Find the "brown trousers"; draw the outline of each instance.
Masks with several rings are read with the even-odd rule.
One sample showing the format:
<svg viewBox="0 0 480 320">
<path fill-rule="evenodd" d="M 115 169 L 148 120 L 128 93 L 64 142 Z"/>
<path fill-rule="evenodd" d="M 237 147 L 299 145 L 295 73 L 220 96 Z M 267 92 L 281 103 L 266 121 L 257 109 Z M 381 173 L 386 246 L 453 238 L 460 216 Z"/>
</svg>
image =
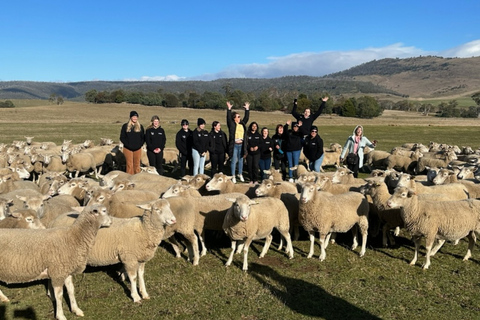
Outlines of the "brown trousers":
<svg viewBox="0 0 480 320">
<path fill-rule="evenodd" d="M 141 171 L 140 166 L 141 161 L 142 149 L 139 149 L 135 151 L 132 151 L 128 149 L 124 148 L 123 151 L 124 155 L 126 159 L 126 172 L 133 175 L 134 174 L 138 173 Z"/>
</svg>

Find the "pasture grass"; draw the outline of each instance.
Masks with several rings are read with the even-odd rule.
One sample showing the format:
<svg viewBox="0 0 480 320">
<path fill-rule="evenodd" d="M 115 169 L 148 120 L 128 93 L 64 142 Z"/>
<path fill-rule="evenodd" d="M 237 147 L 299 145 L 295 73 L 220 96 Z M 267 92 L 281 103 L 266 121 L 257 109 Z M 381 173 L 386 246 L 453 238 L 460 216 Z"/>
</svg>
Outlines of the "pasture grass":
<svg viewBox="0 0 480 320">
<path fill-rule="evenodd" d="M 224 266 L 230 252 L 229 241 L 223 233 L 207 233 L 208 254 L 200 259 L 199 266 L 193 267 L 184 256 L 176 260 L 168 243 L 162 243 L 153 259 L 146 264 L 146 283 L 151 299 L 135 305 L 130 298 L 129 282 L 119 280 L 116 273 L 119 267 L 89 268 L 82 274 L 74 276 L 77 300 L 85 315 L 84 319 L 227 319 L 249 320 L 270 319 L 383 319 L 408 320 L 421 318 L 444 319 L 477 319 L 480 311 L 479 293 L 480 249 L 476 244 L 469 262 L 461 261 L 467 249 L 467 241 L 463 240 L 456 246 L 448 242 L 433 258 L 430 270 L 422 270 L 421 265 L 424 261 L 424 247 L 415 266 L 407 265 L 413 256 L 413 245 L 407 233 L 401 233 L 395 247 L 381 248 L 381 240 L 370 235 L 365 256 L 360 259 L 358 251 L 350 251 L 352 239 L 350 233 L 338 235 L 336 243 L 328 245 L 326 261 L 320 263 L 318 243 L 313 259 L 306 259 L 310 245 L 304 233 L 299 241 L 294 241 L 295 259 L 289 260 L 284 253 L 277 250 L 277 236 L 265 258 L 258 258 L 264 241 L 254 242 L 250 250 L 248 272 L 242 272 L 242 255 L 236 255 L 230 268 Z M 0 142 L 9 143 L 29 135 L 35 136 L 35 141 L 52 141 L 60 143 L 65 139 L 78 143 L 86 139 L 112 138 L 117 142 L 121 124 L 126 121 L 130 110 L 138 110 L 142 124 L 146 126 L 151 115 L 158 114 L 167 133 L 168 146 L 174 147 L 174 134 L 180 127 L 179 120 L 186 117 L 195 127 L 197 117 L 203 117 L 209 122 L 219 119 L 224 125 L 225 111 L 178 109 L 124 105 L 95 105 L 67 102 L 63 107 L 46 104 L 42 105 L 0 110 Z M 477 149 L 480 136 L 478 119 L 441 119 L 397 112 L 388 112 L 381 117 L 367 120 L 322 116 L 316 122 L 326 143 L 338 142 L 342 144 L 358 122 L 364 125 L 366 137 L 379 140 L 379 149 L 388 150 L 405 142 L 421 142 L 426 144 L 431 141 L 469 145 Z M 45 293 L 45 280 L 32 283 L 0 286 L 12 302 L 0 304 L 0 319 L 54 319 L 53 305 Z M 252 112 L 250 119 L 270 128 L 291 118 L 286 114 Z M 76 318 L 64 303 L 65 313 L 68 319 Z"/>
</svg>

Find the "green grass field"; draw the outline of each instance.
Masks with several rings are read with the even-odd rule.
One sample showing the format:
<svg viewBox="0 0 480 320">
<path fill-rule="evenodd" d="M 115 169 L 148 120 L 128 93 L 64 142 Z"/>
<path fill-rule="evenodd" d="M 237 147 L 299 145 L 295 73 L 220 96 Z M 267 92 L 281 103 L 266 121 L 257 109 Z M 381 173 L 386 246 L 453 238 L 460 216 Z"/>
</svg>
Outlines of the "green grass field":
<svg viewBox="0 0 480 320">
<path fill-rule="evenodd" d="M 408 320 L 422 318 L 433 319 L 478 319 L 480 312 L 479 291 L 480 249 L 477 244 L 469 262 L 461 261 L 467 249 L 467 242 L 463 240 L 455 246 L 449 242 L 434 256 L 429 270 L 422 270 L 420 265 L 424 262 L 423 247 L 416 266 L 407 265 L 413 256 L 413 244 L 407 234 L 401 233 L 394 248 L 382 248 L 380 239 L 369 238 L 366 255 L 360 259 L 358 252 L 349 250 L 352 240 L 350 233 L 337 236 L 337 243 L 328 246 L 326 261 L 318 261 L 319 248 L 316 244 L 314 258 L 306 259 L 310 244 L 304 233 L 299 241 L 294 241 L 295 258 L 290 261 L 283 252 L 276 251 L 277 238 L 264 259 L 257 258 L 264 241 L 255 242 L 249 252 L 249 272 L 242 272 L 242 256 L 237 254 L 231 267 L 224 266 L 230 251 L 229 242 L 223 234 L 207 233 L 208 254 L 200 259 L 199 266 L 193 267 L 184 257 L 176 259 L 168 243 L 162 243 L 153 259 L 146 264 L 145 280 L 151 299 L 135 305 L 129 297 L 129 281 L 120 281 L 116 275 L 117 266 L 106 268 L 87 268 L 85 273 L 73 276 L 77 300 L 87 319 L 235 319 L 243 320 L 278 319 L 384 319 Z M 65 139 L 78 143 L 90 138 L 97 142 L 103 137 L 118 140 L 121 124 L 128 120 L 129 110 L 139 111 L 141 123 L 146 127 L 152 115 L 158 114 L 167 133 L 168 146 L 174 147 L 174 134 L 180 127 L 179 121 L 186 117 L 193 125 L 200 116 L 210 123 L 215 119 L 225 123 L 225 111 L 178 109 L 124 105 L 95 105 L 68 102 L 62 106 L 54 106 L 44 103 L 25 103 L 14 109 L 0 109 L 0 142 L 9 143 L 15 140 L 24 140 L 24 136 L 35 136 L 34 141 L 53 141 L 59 144 Z M 315 122 L 326 144 L 334 142 L 343 143 L 356 124 L 364 124 L 366 137 L 379 140 L 378 149 L 387 150 L 407 142 L 421 142 L 426 144 L 430 141 L 470 146 L 476 150 L 480 145 L 479 119 L 442 119 L 398 112 L 386 112 L 382 117 L 368 120 L 322 116 Z M 12 302 L 0 304 L 0 319 L 54 319 L 53 305 L 45 293 L 45 280 L 32 283 L 9 285 L 0 282 L 0 288 Z M 252 112 L 250 119 L 270 128 L 292 117 L 284 114 Z M 66 317 L 70 320 L 76 318 L 64 304 Z"/>
</svg>

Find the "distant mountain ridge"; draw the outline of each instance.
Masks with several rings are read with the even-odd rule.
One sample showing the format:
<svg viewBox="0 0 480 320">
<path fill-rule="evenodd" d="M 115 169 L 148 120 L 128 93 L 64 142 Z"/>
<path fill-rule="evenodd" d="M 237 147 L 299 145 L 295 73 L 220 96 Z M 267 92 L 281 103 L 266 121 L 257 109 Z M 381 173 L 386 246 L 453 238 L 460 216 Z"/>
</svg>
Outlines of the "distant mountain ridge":
<svg viewBox="0 0 480 320">
<path fill-rule="evenodd" d="M 200 94 L 205 91 L 225 93 L 225 87 L 229 86 L 232 90 L 239 90 L 258 93 L 275 88 L 279 91 L 295 92 L 308 94 L 322 92 L 327 92 L 332 95 L 371 95 L 422 98 L 433 98 L 446 96 L 465 95 L 471 92 L 480 91 L 480 57 L 464 58 L 447 58 L 429 56 L 404 59 L 385 59 L 371 61 L 340 72 L 321 77 L 297 76 L 291 76 L 269 79 L 246 79 L 242 78 L 222 79 L 210 81 L 151 81 L 147 82 L 135 81 L 89 81 L 64 83 L 50 82 L 18 81 L 6 81 L 0 82 L 0 99 L 48 99 L 51 94 L 60 95 L 66 99 L 71 100 L 83 101 L 85 93 L 93 89 L 100 91 L 112 91 L 118 89 L 147 92 L 158 91 L 179 93 L 195 91 Z"/>
</svg>

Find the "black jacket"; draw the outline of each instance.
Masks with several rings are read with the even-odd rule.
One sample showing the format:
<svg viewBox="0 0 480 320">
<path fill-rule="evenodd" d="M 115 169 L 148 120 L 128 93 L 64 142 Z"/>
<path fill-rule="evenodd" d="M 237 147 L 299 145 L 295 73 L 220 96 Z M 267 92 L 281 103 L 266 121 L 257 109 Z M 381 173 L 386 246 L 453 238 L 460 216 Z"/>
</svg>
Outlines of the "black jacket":
<svg viewBox="0 0 480 320">
<path fill-rule="evenodd" d="M 136 151 L 140 149 L 143 145 L 145 141 L 144 129 L 142 125 L 140 125 L 141 130 L 139 131 L 141 132 L 134 132 L 136 131 L 132 130 L 129 132 L 125 131 L 127 130 L 128 123 L 124 123 L 121 129 L 120 138 L 120 140 L 123 144 L 125 148 L 131 151 Z"/>
<path fill-rule="evenodd" d="M 296 132 L 292 130 L 288 131 L 288 125 L 284 125 L 284 132 L 282 136 L 284 138 L 286 145 L 283 149 L 285 151 L 297 151 L 302 149 L 302 143 L 303 135 L 299 130 Z"/>
<path fill-rule="evenodd" d="M 312 115 L 308 118 L 305 118 L 303 114 L 299 114 L 296 110 L 297 110 L 297 104 L 294 103 L 294 105 L 291 113 L 294 118 L 298 121 L 299 121 L 303 122 L 301 126 L 299 126 L 299 131 L 303 134 L 301 135 L 305 136 L 310 134 L 311 125 L 312 126 L 314 121 L 318 118 L 324 109 L 326 104 L 323 100 L 318 110 Z"/>
<path fill-rule="evenodd" d="M 192 132 L 189 128 L 188 131 L 181 129 L 177 132 L 176 136 L 176 140 L 175 141 L 176 147 L 179 151 L 180 154 L 187 155 L 191 155 L 192 151 L 192 144 L 193 140 L 192 136 Z"/>
<path fill-rule="evenodd" d="M 209 146 L 210 142 L 210 138 L 209 134 L 207 130 L 202 130 L 194 129 L 192 135 L 192 148 L 196 150 L 201 154 L 208 151 Z"/>
<path fill-rule="evenodd" d="M 285 155 L 284 151 L 283 150 L 285 142 L 284 141 L 283 136 L 276 133 L 272 138 L 274 144 L 273 147 L 274 149 L 273 154 L 276 159 L 282 159 Z M 280 148 L 278 149 L 276 148 L 277 144 Z"/>
<path fill-rule="evenodd" d="M 213 130 L 209 133 L 210 139 L 209 150 L 210 154 L 223 154 L 227 152 L 227 138 L 225 133 L 221 129 L 219 132 L 215 132 L 215 130 L 211 129 Z"/>
<path fill-rule="evenodd" d="M 156 149 L 157 148 L 161 148 L 159 149 L 164 150 L 166 142 L 166 137 L 165 132 L 163 128 L 159 127 L 155 129 L 154 127 L 151 127 L 146 130 L 145 139 L 147 147 L 147 150 L 152 151 Z"/>
<path fill-rule="evenodd" d="M 247 137 L 247 154 L 254 155 L 259 154 L 260 152 L 260 148 L 262 137 L 260 134 L 261 133 L 256 132 L 254 133 L 248 132 Z M 251 151 L 251 149 L 249 149 L 253 147 L 260 147 L 255 151 Z"/>
<path fill-rule="evenodd" d="M 323 139 L 317 134 L 313 140 L 311 136 L 306 137 L 304 144 L 303 151 L 305 156 L 308 160 L 313 162 L 319 159 L 323 154 Z"/>
<path fill-rule="evenodd" d="M 227 110 L 227 114 L 226 118 L 227 124 L 229 131 L 228 150 L 228 154 L 230 158 L 233 156 L 233 151 L 235 143 L 235 138 L 236 124 L 231 115 L 232 114 L 231 110 Z M 247 128 L 246 124 L 248 123 L 249 117 L 249 110 L 245 110 L 245 114 L 243 118 L 240 122 L 239 124 L 243 126 L 244 128 L 244 136 L 242 148 L 242 152 L 243 152 L 242 156 L 247 154 L 247 147 L 246 140 Z"/>
<path fill-rule="evenodd" d="M 260 158 L 263 159 L 267 159 L 271 158 L 272 154 L 272 152 L 270 149 L 270 147 L 273 151 L 275 148 L 273 139 L 269 137 L 265 138 L 265 140 L 262 136 L 261 140 L 260 151 Z"/>
</svg>

